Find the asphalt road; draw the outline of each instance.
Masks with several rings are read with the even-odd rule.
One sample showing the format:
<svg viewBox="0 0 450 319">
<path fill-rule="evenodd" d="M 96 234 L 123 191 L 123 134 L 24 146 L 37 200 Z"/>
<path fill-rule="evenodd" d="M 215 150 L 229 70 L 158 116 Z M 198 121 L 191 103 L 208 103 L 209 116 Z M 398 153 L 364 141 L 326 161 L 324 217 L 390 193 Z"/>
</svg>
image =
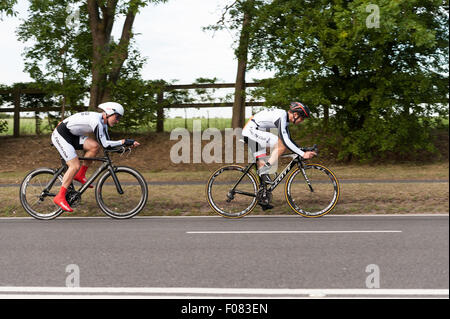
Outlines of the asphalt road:
<svg viewBox="0 0 450 319">
<path fill-rule="evenodd" d="M 177 296 L 245 296 L 290 297 L 295 291 L 298 295 L 331 294 L 336 293 L 361 295 L 361 291 L 379 291 L 413 293 L 416 289 L 430 293 L 445 290 L 448 298 L 449 280 L 449 216 L 418 215 L 380 216 L 329 216 L 311 220 L 298 216 L 277 216 L 271 217 L 251 216 L 236 220 L 219 217 L 141 217 L 120 221 L 107 218 L 61 218 L 51 221 L 40 221 L 28 218 L 0 219 L 0 294 L 51 293 L 46 287 L 55 287 L 53 293 L 63 293 L 66 286 L 79 283 L 81 293 L 116 294 L 131 294 Z"/>
</svg>

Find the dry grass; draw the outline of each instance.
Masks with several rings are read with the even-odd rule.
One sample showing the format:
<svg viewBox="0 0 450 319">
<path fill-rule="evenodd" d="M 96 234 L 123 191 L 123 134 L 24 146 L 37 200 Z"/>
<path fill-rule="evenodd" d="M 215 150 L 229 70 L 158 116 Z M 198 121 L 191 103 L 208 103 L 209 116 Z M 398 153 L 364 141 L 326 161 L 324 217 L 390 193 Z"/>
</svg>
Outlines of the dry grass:
<svg viewBox="0 0 450 319">
<path fill-rule="evenodd" d="M 416 213 L 449 213 L 449 194 L 448 183 L 376 183 L 352 184 L 342 183 L 340 199 L 332 214 L 393 214 Z M 139 215 L 163 215 L 167 216 L 198 215 L 213 215 L 205 196 L 205 185 L 175 185 L 165 186 L 149 185 L 149 200 L 145 208 Z M 1 187 L 0 192 L 0 216 L 28 216 L 19 203 L 18 187 Z M 83 196 L 81 205 L 75 209 L 74 216 L 102 216 L 103 214 L 96 204 L 93 190 L 88 190 Z M 264 212 L 258 207 L 251 214 L 295 214 L 289 207 L 285 201 L 284 194 L 284 189 L 281 184 L 274 192 L 273 204 L 277 207 L 273 210 Z"/>
</svg>

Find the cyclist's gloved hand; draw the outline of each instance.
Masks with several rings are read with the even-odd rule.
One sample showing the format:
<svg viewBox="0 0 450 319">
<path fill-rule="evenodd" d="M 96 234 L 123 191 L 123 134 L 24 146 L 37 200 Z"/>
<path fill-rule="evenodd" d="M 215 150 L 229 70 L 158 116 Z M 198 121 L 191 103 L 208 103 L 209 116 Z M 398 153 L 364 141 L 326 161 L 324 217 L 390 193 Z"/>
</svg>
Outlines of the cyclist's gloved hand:
<svg viewBox="0 0 450 319">
<path fill-rule="evenodd" d="M 304 153 L 303 158 L 306 159 L 310 159 L 316 155 L 318 155 L 314 152 L 312 151 L 308 151 Z"/>
<path fill-rule="evenodd" d="M 123 145 L 126 146 L 133 146 L 135 141 L 136 140 L 130 139 L 125 139 Z"/>
</svg>

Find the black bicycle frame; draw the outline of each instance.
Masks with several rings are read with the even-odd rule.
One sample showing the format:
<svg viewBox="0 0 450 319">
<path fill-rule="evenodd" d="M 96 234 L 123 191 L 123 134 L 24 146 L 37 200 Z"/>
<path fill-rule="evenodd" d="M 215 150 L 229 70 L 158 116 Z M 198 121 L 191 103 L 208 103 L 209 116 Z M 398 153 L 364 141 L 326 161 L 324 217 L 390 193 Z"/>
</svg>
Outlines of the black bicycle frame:
<svg viewBox="0 0 450 319">
<path fill-rule="evenodd" d="M 114 167 L 113 166 L 110 158 L 105 149 L 104 150 L 105 157 L 79 157 L 79 160 L 88 160 L 99 161 L 104 162 L 92 175 L 87 181 L 78 191 L 79 195 L 83 194 L 93 181 L 107 169 L 110 171 L 112 177 L 117 190 L 120 195 L 124 193 L 119 181 L 114 171 Z M 66 171 L 68 167 L 66 163 L 62 157 L 61 160 L 62 166 L 58 169 L 49 183 L 45 186 L 44 192 L 48 193 L 48 190 L 51 188 L 58 177 L 60 175 Z"/>
<path fill-rule="evenodd" d="M 253 193 L 245 192 L 237 190 L 235 190 L 235 189 L 240 182 L 241 182 L 244 177 L 255 164 L 256 166 L 256 163 L 251 163 L 244 169 L 244 173 L 242 175 L 230 191 L 229 194 L 233 194 L 235 193 L 243 195 L 255 197 L 256 195 Z"/>
<path fill-rule="evenodd" d="M 301 163 L 302 162 L 297 159 L 299 158 L 294 158 L 286 167 L 276 178 L 273 182 L 273 184 L 270 184 L 270 185 L 267 190 L 271 192 L 277 187 L 288 173 L 292 170 L 293 166 L 297 163 Z"/>
<path fill-rule="evenodd" d="M 296 164 L 298 164 L 310 188 L 312 189 L 312 188 L 304 170 L 303 162 L 297 157 L 295 157 L 276 178 L 273 182 L 267 189 L 267 191 L 271 192 L 281 183 L 284 178 L 292 169 Z M 257 166 L 255 162 L 249 164 L 244 170 L 243 174 L 240 178 L 236 183 L 232 189 L 231 192 L 244 195 L 255 197 L 256 195 L 252 193 L 237 191 L 235 189 L 239 183 L 240 183 L 243 178 L 250 170 L 253 166 Z M 282 156 L 285 157 L 287 156 Z"/>
</svg>

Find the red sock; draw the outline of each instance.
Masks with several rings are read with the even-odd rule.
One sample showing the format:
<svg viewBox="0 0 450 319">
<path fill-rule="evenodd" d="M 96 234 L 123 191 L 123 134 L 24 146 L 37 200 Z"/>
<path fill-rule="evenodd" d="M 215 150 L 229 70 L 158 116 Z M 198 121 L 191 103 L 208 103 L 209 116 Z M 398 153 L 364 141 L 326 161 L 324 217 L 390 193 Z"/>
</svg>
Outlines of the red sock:
<svg viewBox="0 0 450 319">
<path fill-rule="evenodd" d="M 67 189 L 68 188 L 62 187 L 61 188 L 59 192 L 59 193 L 55 196 L 59 198 L 60 197 L 64 198 L 64 200 L 66 195 Z"/>
<path fill-rule="evenodd" d="M 88 168 L 87 166 L 83 165 L 82 165 L 78 172 L 76 174 L 74 178 L 74 179 L 79 180 L 85 180 L 85 175 Z"/>
<path fill-rule="evenodd" d="M 74 180 L 75 180 L 83 184 L 85 184 L 87 182 L 87 178 L 85 176 L 86 172 L 88 168 L 87 166 L 83 165 L 79 170 L 75 176 L 74 175 Z M 91 186 L 90 184 L 89 188 L 93 188 L 92 184 Z"/>
</svg>

